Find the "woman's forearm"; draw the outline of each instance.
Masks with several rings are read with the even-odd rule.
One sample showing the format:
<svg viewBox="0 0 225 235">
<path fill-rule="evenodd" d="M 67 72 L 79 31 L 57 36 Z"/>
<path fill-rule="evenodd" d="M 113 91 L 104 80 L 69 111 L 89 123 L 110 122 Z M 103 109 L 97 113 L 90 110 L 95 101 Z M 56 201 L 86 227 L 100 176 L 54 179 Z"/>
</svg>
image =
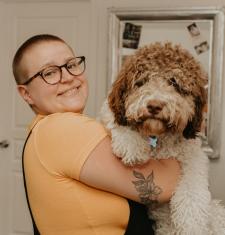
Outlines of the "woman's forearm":
<svg viewBox="0 0 225 235">
<path fill-rule="evenodd" d="M 125 166 L 112 152 L 111 147 L 111 143 L 109 138 L 105 138 L 92 152 L 86 161 L 82 169 L 80 176 L 80 180 L 90 186 L 94 187 L 117 194 L 144 204 L 153 203 L 161 203 L 169 201 L 175 189 L 179 179 L 180 173 L 180 166 L 177 160 L 173 159 L 161 160 L 155 160 L 151 159 L 143 165 L 132 167 Z"/>
</svg>

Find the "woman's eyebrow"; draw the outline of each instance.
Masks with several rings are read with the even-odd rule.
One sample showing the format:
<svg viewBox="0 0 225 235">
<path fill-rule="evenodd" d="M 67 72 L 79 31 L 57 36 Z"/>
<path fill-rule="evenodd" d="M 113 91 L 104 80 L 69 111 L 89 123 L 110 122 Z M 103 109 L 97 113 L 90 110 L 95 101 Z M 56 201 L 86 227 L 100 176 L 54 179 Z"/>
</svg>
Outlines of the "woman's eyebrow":
<svg viewBox="0 0 225 235">
<path fill-rule="evenodd" d="M 59 64 L 56 63 L 52 61 L 51 63 L 51 61 L 49 62 L 44 63 L 40 68 L 39 70 L 42 70 L 48 67 L 53 66 L 59 66 L 66 63 L 70 60 L 75 58 L 75 56 L 71 56 L 67 58 L 66 58 L 63 63 Z"/>
</svg>

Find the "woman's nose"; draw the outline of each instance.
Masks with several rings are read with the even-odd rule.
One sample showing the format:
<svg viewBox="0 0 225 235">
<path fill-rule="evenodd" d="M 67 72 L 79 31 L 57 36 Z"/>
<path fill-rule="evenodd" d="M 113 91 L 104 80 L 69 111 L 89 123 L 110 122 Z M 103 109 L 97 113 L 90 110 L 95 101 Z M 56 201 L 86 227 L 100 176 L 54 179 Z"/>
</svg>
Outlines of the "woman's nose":
<svg viewBox="0 0 225 235">
<path fill-rule="evenodd" d="M 69 73 L 69 71 L 66 71 L 68 70 L 64 67 L 65 68 L 61 68 L 61 73 L 62 73 L 61 77 L 62 75 L 61 82 L 62 83 L 69 82 L 73 80 L 75 76 Z"/>
</svg>

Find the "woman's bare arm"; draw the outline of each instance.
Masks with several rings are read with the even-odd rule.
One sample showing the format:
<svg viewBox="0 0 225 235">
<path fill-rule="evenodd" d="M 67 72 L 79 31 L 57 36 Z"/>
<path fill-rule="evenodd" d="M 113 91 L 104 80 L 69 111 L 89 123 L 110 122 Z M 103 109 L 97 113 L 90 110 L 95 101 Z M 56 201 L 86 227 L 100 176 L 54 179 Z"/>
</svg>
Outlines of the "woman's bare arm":
<svg viewBox="0 0 225 235">
<path fill-rule="evenodd" d="M 180 174 L 180 168 L 179 164 L 175 159 L 161 160 L 156 160 L 150 159 L 146 164 L 133 167 L 126 166 L 112 153 L 111 142 L 111 138 L 107 137 L 102 141 L 100 142 L 88 157 L 81 171 L 80 177 L 80 181 L 90 186 L 114 193 L 141 203 L 148 204 L 159 202 L 165 202 L 169 201 L 176 187 Z"/>
</svg>

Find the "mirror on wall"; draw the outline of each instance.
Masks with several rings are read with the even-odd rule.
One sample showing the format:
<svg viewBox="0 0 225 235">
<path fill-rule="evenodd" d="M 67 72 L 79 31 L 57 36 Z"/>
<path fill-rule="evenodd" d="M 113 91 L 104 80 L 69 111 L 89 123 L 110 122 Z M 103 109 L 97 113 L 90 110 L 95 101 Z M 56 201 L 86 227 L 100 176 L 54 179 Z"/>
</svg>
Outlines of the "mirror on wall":
<svg viewBox="0 0 225 235">
<path fill-rule="evenodd" d="M 221 122 L 222 81 L 223 69 L 223 47 L 224 13 L 222 9 L 172 9 L 142 9 L 120 8 L 113 8 L 109 10 L 109 54 L 108 75 L 109 87 L 114 80 L 126 57 L 134 53 L 140 47 L 157 41 L 162 42 L 171 42 L 174 44 L 179 44 L 190 52 L 201 64 L 208 75 L 208 83 L 205 88 L 208 93 L 208 104 L 204 111 L 204 118 L 203 127 L 200 136 L 202 140 L 202 147 L 209 157 L 214 159 L 219 157 L 220 147 L 221 144 L 220 139 L 221 130 L 220 126 Z"/>
</svg>

